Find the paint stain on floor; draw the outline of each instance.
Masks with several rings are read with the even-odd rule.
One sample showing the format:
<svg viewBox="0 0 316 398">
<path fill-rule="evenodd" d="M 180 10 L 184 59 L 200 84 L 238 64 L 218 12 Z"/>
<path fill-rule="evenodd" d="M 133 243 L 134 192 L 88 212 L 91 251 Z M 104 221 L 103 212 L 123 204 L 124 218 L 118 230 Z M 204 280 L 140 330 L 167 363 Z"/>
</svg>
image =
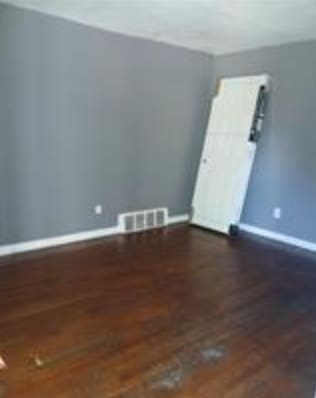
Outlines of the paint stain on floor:
<svg viewBox="0 0 316 398">
<path fill-rule="evenodd" d="M 208 365 L 210 366 L 214 365 L 226 355 L 225 350 L 222 348 L 214 346 L 206 346 L 202 347 L 189 347 L 181 353 L 173 360 L 168 364 L 155 370 L 149 379 L 146 383 L 150 391 L 156 391 L 165 392 L 174 390 L 180 388 L 190 376 L 202 366 Z"/>
<path fill-rule="evenodd" d="M 31 356 L 32 361 L 33 359 L 34 364 L 36 367 L 37 368 L 43 368 L 45 364 L 45 363 L 40 357 L 38 354 L 33 355 L 35 356 Z"/>
<path fill-rule="evenodd" d="M 153 390 L 166 391 L 170 391 L 180 387 L 185 377 L 185 373 L 181 366 L 179 365 L 177 366 L 167 368 L 160 374 L 159 374 L 155 377 L 153 379 L 150 383 L 150 389 Z"/>
<path fill-rule="evenodd" d="M 7 368 L 7 366 L 3 358 L 0 356 L 0 370 L 3 370 Z"/>
<path fill-rule="evenodd" d="M 223 349 L 214 347 L 209 347 L 207 348 L 201 349 L 200 353 L 203 360 L 207 362 L 209 361 L 218 360 L 224 357 L 225 353 Z"/>
</svg>

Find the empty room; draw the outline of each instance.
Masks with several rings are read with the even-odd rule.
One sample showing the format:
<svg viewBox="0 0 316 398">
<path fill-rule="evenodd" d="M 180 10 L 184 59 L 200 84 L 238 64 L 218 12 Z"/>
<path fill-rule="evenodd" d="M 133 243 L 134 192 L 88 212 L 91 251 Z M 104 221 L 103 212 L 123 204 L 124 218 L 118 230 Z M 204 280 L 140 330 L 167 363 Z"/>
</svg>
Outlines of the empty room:
<svg viewBox="0 0 316 398">
<path fill-rule="evenodd" d="M 316 1 L 310 0 L 75 0 L 0 0 L 0 398 L 316 398 Z"/>
</svg>

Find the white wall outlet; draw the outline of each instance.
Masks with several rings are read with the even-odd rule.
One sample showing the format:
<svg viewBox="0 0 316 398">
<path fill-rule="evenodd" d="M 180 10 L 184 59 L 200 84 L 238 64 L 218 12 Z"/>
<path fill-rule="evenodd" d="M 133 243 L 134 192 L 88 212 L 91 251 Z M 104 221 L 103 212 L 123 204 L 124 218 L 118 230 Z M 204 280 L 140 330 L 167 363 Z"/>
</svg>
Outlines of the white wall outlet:
<svg viewBox="0 0 316 398">
<path fill-rule="evenodd" d="M 282 211 L 281 208 L 277 207 L 276 206 L 273 210 L 273 218 L 278 219 L 280 219 L 282 215 Z"/>
<path fill-rule="evenodd" d="M 102 205 L 99 204 L 95 206 L 94 211 L 96 215 L 101 215 L 103 213 L 103 209 Z"/>
</svg>

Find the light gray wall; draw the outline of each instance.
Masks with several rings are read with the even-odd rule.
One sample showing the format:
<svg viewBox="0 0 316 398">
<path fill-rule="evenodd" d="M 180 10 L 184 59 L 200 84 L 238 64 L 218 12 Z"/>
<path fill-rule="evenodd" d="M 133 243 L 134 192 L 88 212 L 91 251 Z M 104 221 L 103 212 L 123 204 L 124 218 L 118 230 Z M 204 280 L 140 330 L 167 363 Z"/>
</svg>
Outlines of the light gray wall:
<svg viewBox="0 0 316 398">
<path fill-rule="evenodd" d="M 296 237 L 316 242 L 316 91 L 316 42 L 310 42 L 283 46 L 216 57 L 214 61 L 214 77 L 244 75 L 250 74 L 269 73 L 272 78 L 272 91 L 270 97 L 265 129 L 259 144 L 242 219 L 246 223 Z M 274 220 L 271 215 L 274 206 L 280 206 L 284 212 L 281 220 Z"/>
<path fill-rule="evenodd" d="M 116 224 L 117 212 L 167 205 L 172 215 L 188 212 L 206 124 L 211 90 L 212 57 L 203 54 L 149 41 L 124 37 L 38 13 L 0 5 L 0 197 L 0 245 L 105 227 Z M 104 218 L 93 215 L 93 206 L 99 203 L 104 206 Z"/>
<path fill-rule="evenodd" d="M 223 56 L 213 57 L 167 45 L 116 35 L 53 17 L 0 5 L 0 245 L 115 225 L 117 212 L 166 205 L 173 214 L 188 212 L 207 119 L 212 87 L 217 77 L 264 73 L 272 74 L 272 87 L 264 133 L 259 145 L 242 218 L 243 222 L 316 242 L 315 216 L 316 212 L 316 130 L 316 42 L 294 44 Z M 92 207 L 100 202 L 105 208 L 104 217 L 95 217 Z M 283 209 L 283 217 L 279 221 L 272 219 L 272 210 L 276 205 Z"/>
</svg>

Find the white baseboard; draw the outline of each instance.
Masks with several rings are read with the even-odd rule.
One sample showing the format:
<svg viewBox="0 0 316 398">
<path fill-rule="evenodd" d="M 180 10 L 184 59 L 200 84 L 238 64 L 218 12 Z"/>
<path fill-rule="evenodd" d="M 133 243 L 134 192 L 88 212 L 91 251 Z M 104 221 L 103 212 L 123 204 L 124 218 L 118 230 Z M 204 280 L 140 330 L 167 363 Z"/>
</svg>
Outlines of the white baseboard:
<svg viewBox="0 0 316 398">
<path fill-rule="evenodd" d="M 88 231 L 65 235 L 49 238 L 30 241 L 0 246 L 0 256 L 10 255 L 25 252 L 42 249 L 79 242 L 87 240 L 95 239 L 113 235 L 120 233 L 120 229 L 116 226 L 107 228 Z"/>
<path fill-rule="evenodd" d="M 121 230 L 119 226 L 114 226 L 112 227 L 82 232 L 60 236 L 49 238 L 36 240 L 14 244 L 4 245 L 0 246 L 0 256 L 4 256 L 9 255 L 59 246 L 89 240 L 120 234 Z M 290 236 L 246 224 L 240 224 L 239 226 L 241 230 L 266 238 L 311 251 L 316 252 L 316 243 L 300 239 Z M 169 225 L 189 222 L 189 214 L 182 214 L 169 217 Z"/>
<path fill-rule="evenodd" d="M 181 215 L 169 216 L 169 224 L 185 223 L 189 221 L 190 217 L 189 214 L 183 214 Z"/>
<path fill-rule="evenodd" d="M 0 256 L 4 256 L 9 255 L 31 251 L 49 248 L 57 246 L 69 244 L 89 240 L 96 239 L 119 234 L 122 232 L 120 226 L 114 226 L 112 227 L 88 231 L 48 238 L 30 241 L 13 244 L 5 245 L 0 246 Z M 169 224 L 173 224 L 187 222 L 189 219 L 189 214 L 183 214 L 169 217 Z"/>
<path fill-rule="evenodd" d="M 241 230 L 260 236 L 269 239 L 284 243 L 289 245 L 294 246 L 311 251 L 316 252 L 316 243 L 304 240 L 287 235 L 278 233 L 268 230 L 253 226 L 246 224 L 240 224 L 239 226 Z"/>
</svg>

